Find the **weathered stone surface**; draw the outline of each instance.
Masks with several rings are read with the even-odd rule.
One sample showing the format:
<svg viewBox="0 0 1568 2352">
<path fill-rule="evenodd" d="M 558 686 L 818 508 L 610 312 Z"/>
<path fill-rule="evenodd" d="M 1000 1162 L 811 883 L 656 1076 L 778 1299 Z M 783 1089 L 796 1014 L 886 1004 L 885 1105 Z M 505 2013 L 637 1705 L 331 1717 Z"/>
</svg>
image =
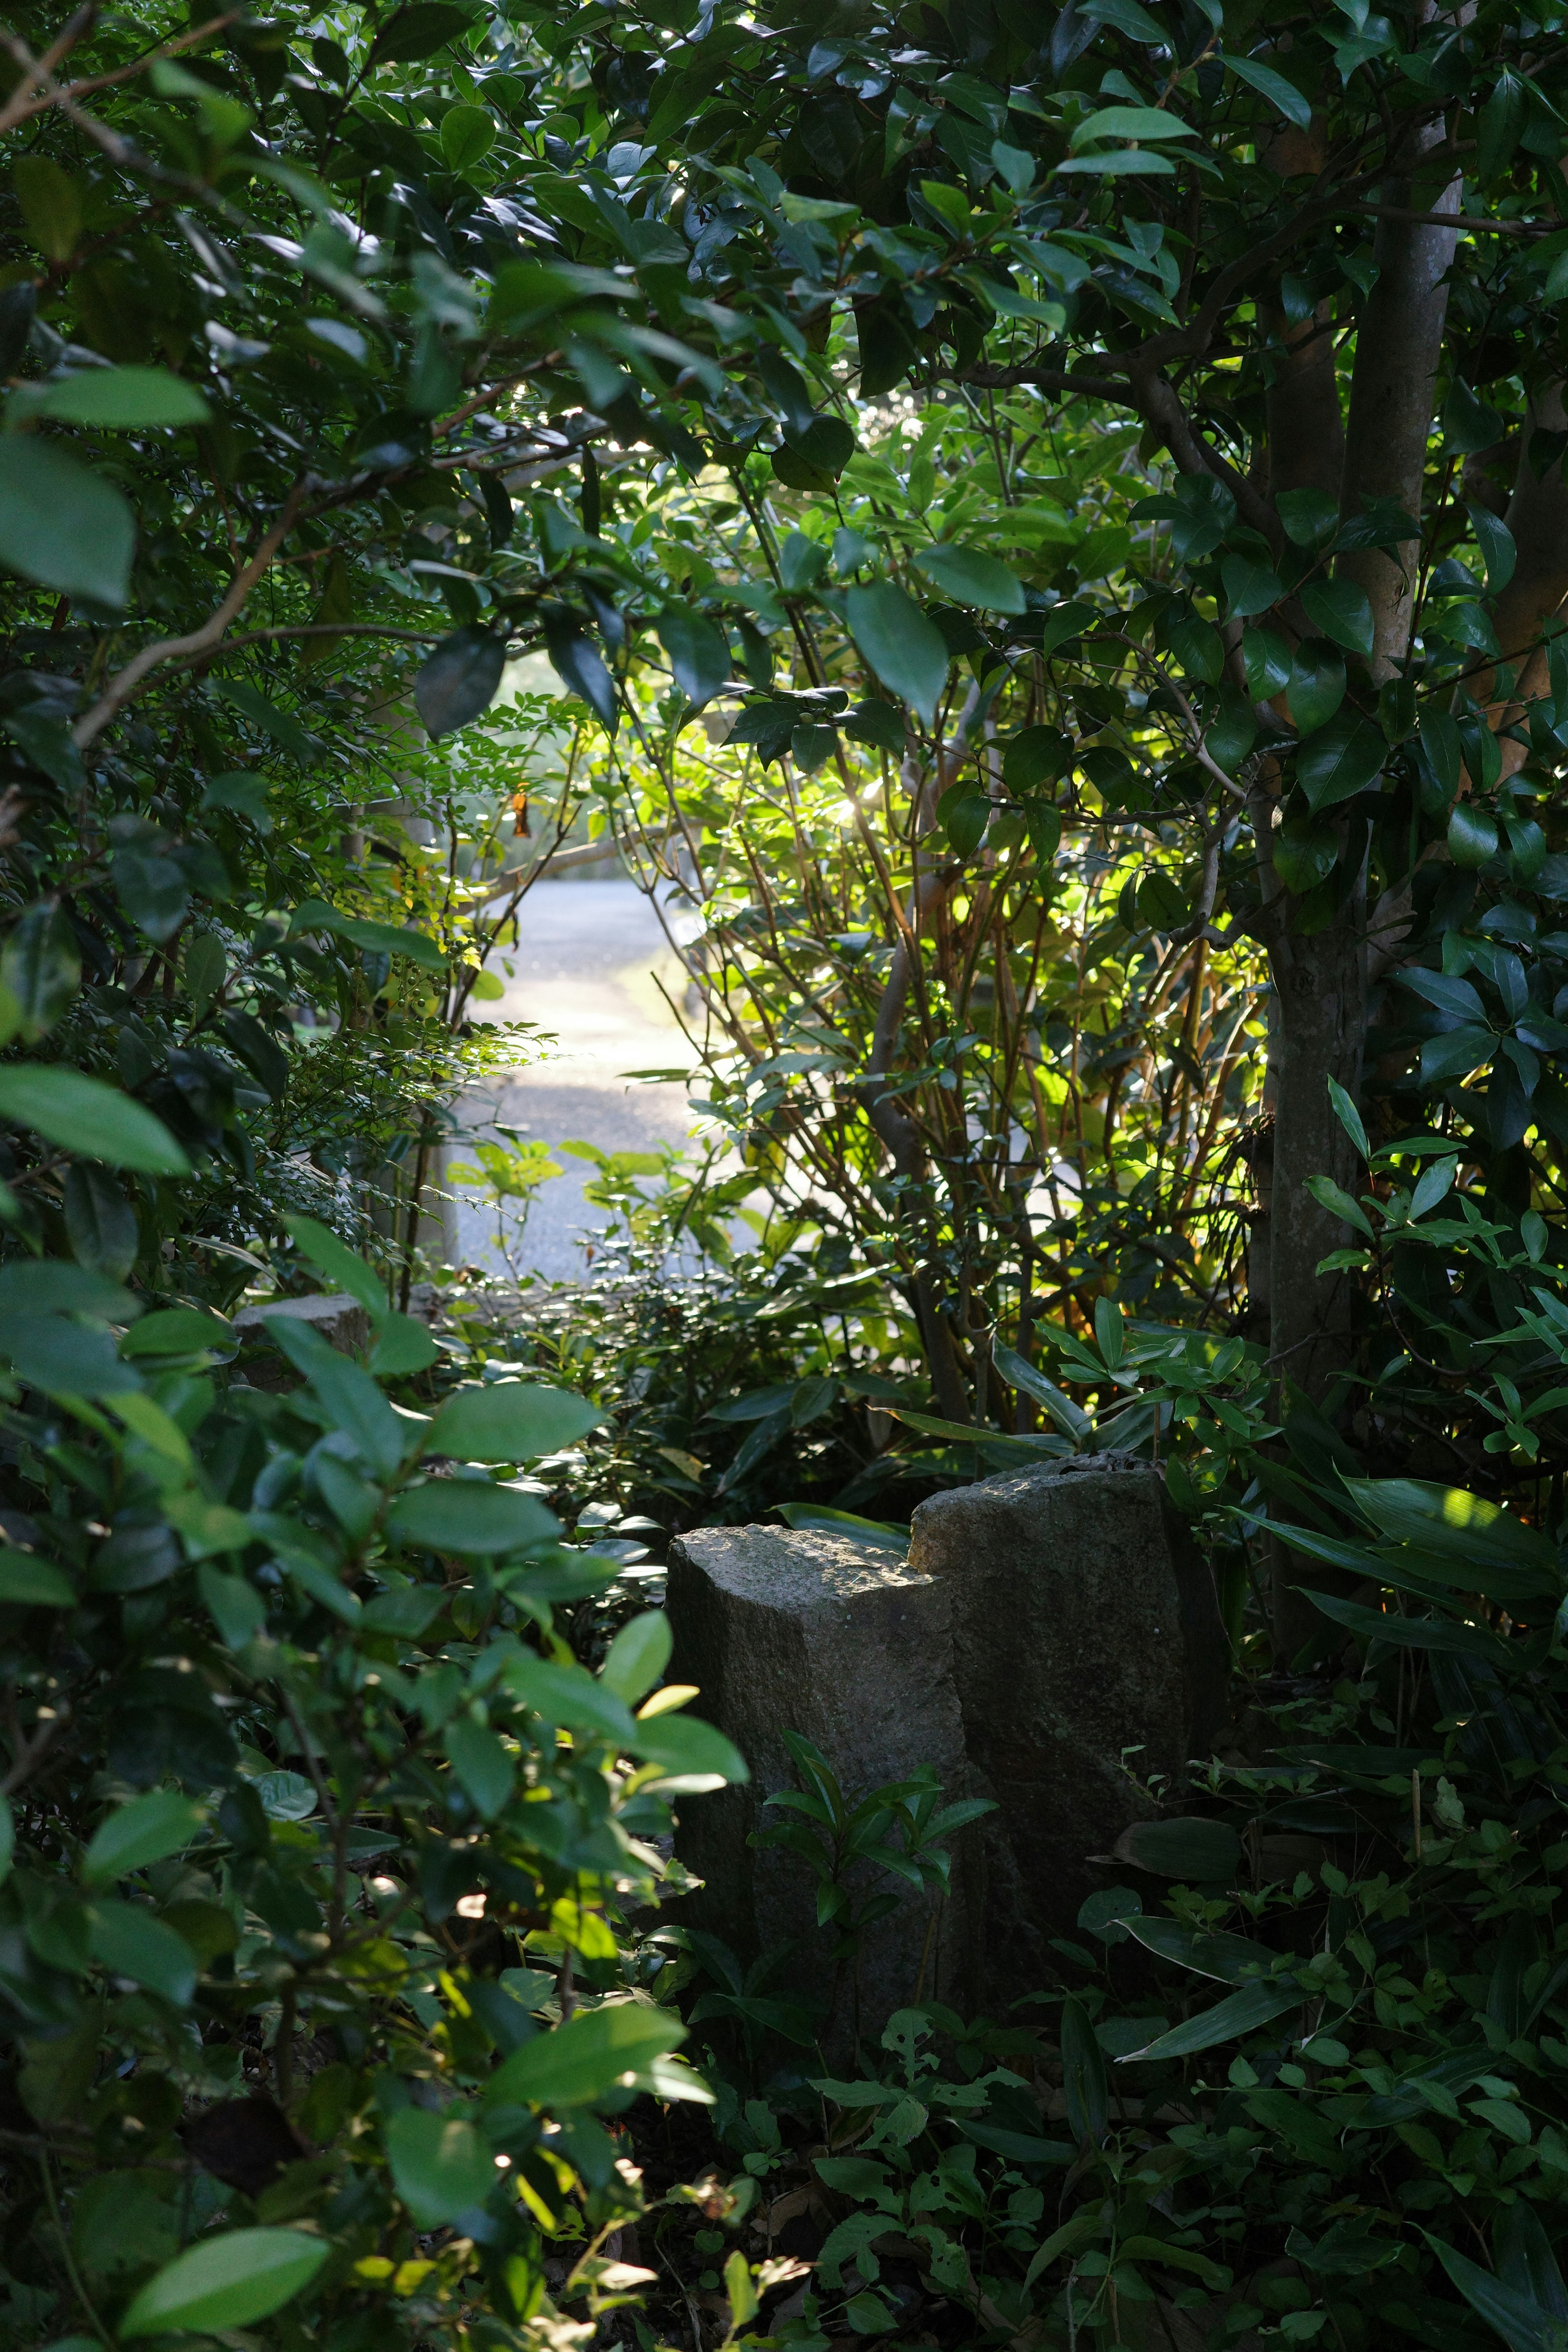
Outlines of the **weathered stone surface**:
<svg viewBox="0 0 1568 2352">
<path fill-rule="evenodd" d="M 279 1316 L 307 1324 L 341 1352 L 352 1353 L 369 1345 L 370 1316 L 359 1300 L 348 1294 L 311 1294 L 268 1300 L 243 1308 L 233 1319 L 236 1336 L 247 1347 L 268 1341 L 266 1322 Z M 274 1391 L 294 1387 L 299 1378 L 291 1364 L 274 1349 L 270 1354 L 247 1363 L 245 1376 L 252 1387 Z"/>
<path fill-rule="evenodd" d="M 786 1940 L 799 1943 L 779 1989 L 832 1997 L 831 1937 L 816 1927 L 815 1884 L 805 1864 L 784 1851 L 749 1847 L 749 1832 L 791 1818 L 764 1799 L 799 1783 L 782 1733 L 801 1733 L 825 1754 L 850 1801 L 930 1764 L 952 1799 L 964 1777 L 963 1732 L 952 1677 L 948 1590 L 850 1537 L 754 1527 L 695 1530 L 670 1547 L 668 1610 L 676 1640 L 669 1677 L 701 1687 L 700 1712 L 735 1741 L 752 1768 L 750 1785 L 704 1796 L 680 1818 L 676 1852 L 707 1885 L 679 1910 L 682 1920 L 720 1936 L 747 1962 Z M 858 2030 L 873 2035 L 923 1982 L 923 1995 L 964 2010 L 972 2004 L 975 1926 L 968 1873 L 973 1831 L 953 1846 L 953 1889 L 926 1948 L 931 1906 L 912 1888 L 895 1912 L 868 1928 L 857 1986 L 845 1982 L 825 2048 L 842 2050 Z"/>
<path fill-rule="evenodd" d="M 954 1673 L 970 1765 L 969 1792 L 994 1797 L 1001 1810 L 980 1825 L 975 1846 L 984 1868 L 982 1994 L 992 2010 L 1044 1981 L 1050 1937 L 1071 1933 L 1083 1898 L 1105 1879 L 1087 1860 L 1108 1853 L 1123 1828 L 1157 1810 L 1134 1783 L 1159 1773 L 1179 1782 L 1190 1759 L 1205 1753 L 1225 1706 L 1227 1648 L 1210 1576 L 1149 1462 L 1135 1455 L 1108 1452 L 993 1478 L 927 1499 L 913 1514 L 910 1569 L 932 1580 L 951 1605 Z"/>
</svg>

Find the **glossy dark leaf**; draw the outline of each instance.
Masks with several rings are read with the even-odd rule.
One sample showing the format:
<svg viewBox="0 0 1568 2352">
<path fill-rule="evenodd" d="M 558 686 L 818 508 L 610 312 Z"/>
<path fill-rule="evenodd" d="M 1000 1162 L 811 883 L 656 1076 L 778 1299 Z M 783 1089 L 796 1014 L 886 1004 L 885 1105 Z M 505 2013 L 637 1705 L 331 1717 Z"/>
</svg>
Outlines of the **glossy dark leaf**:
<svg viewBox="0 0 1568 2352">
<path fill-rule="evenodd" d="M 489 709 L 499 688 L 506 660 L 505 641 L 486 629 L 465 626 L 446 638 L 426 659 L 416 680 L 415 698 L 421 722 L 435 740 L 457 731 Z"/>
</svg>

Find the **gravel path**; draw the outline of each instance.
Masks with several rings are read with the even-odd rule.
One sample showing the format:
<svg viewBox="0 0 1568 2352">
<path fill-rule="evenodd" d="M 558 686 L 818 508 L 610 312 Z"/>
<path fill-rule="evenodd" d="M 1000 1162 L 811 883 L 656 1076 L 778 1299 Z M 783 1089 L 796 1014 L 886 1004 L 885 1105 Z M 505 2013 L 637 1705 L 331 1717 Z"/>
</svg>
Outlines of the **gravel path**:
<svg viewBox="0 0 1568 2352">
<path fill-rule="evenodd" d="M 536 885 L 520 910 L 520 947 L 492 955 L 489 966 L 506 984 L 505 998 L 474 1008 L 479 1019 L 531 1021 L 556 1038 L 551 1056 L 515 1073 L 498 1094 L 470 1097 L 462 1107 L 466 1126 L 483 1134 L 498 1118 L 551 1146 L 579 1137 L 610 1152 L 683 1144 L 690 1122 L 682 1085 L 626 1083 L 628 1070 L 688 1066 L 690 1053 L 655 982 L 656 972 L 678 1001 L 683 981 L 654 912 L 634 883 L 617 878 L 548 881 Z M 530 1213 L 521 1262 L 549 1280 L 582 1276 L 581 1230 L 605 1224 L 605 1213 L 585 1203 L 582 1186 L 594 1176 L 592 1163 L 565 1158 L 563 1175 L 544 1183 Z M 454 1186 L 459 1204 L 447 1212 L 447 1245 L 459 1259 L 498 1265 L 492 1214 L 475 1192 Z"/>
</svg>

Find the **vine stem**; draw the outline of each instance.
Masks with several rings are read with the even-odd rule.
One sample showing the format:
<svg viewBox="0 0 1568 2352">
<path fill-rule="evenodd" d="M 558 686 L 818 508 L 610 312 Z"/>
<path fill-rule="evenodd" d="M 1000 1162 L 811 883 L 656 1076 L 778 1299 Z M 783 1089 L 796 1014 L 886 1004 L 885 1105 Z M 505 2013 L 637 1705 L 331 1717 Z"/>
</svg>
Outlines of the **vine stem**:
<svg viewBox="0 0 1568 2352">
<path fill-rule="evenodd" d="M 47 2152 L 44 2150 L 39 2155 L 40 2171 L 51 2219 L 54 2224 L 67 2273 L 74 2294 L 95 2334 L 106 2347 L 112 2347 L 113 2339 L 97 2313 L 76 2263 L 60 2209 Z"/>
</svg>

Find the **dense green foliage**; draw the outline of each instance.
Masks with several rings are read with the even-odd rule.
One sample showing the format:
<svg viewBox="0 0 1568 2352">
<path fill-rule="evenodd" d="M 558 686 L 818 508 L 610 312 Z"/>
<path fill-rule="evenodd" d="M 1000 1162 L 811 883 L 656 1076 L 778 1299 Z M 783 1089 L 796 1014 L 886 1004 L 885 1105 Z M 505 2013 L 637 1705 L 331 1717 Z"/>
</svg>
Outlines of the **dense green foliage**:
<svg viewBox="0 0 1568 2352">
<path fill-rule="evenodd" d="M 738 8 L 354 4 L 315 16 L 13 11 L 4 48 L 0 773 L 0 2013 L 7 2343 L 558 2347 L 600 2341 L 1124 2343 L 1563 2341 L 1560 1868 L 1568 995 L 1563 350 L 1568 66 L 1560 0 L 1444 13 L 1153 0 Z M 904 2015 L 858 2084 L 826 2079 L 773 1975 L 679 1930 L 665 1831 L 743 1762 L 684 1709 L 637 1539 L 708 1516 L 858 1514 L 886 1544 L 931 1486 L 1108 1442 L 1150 1446 L 1210 1551 L 1242 1678 L 1227 1759 L 1131 1852 L 1023 2022 Z M 452 1164 L 454 1106 L 533 1043 L 474 1018 L 562 843 L 607 834 L 679 930 L 704 1144 L 685 1168 L 599 1156 L 617 1279 L 531 1307 L 452 1288 L 435 1337 L 413 1293 L 436 1265 L 440 1178 L 524 1203 L 552 1163 L 481 1137 Z M 343 1353 L 291 1323 L 242 1347 L 241 1301 L 325 1284 L 363 1302 L 369 1338 Z M 831 2224 L 806 2294 L 774 2220 Z M 906 1873 L 932 1874 L 930 1791 L 908 1800 Z M 716 2089 L 676 2059 L 686 1987 Z M 870 1792 L 847 1791 L 863 1843 L 888 1836 Z"/>
</svg>

